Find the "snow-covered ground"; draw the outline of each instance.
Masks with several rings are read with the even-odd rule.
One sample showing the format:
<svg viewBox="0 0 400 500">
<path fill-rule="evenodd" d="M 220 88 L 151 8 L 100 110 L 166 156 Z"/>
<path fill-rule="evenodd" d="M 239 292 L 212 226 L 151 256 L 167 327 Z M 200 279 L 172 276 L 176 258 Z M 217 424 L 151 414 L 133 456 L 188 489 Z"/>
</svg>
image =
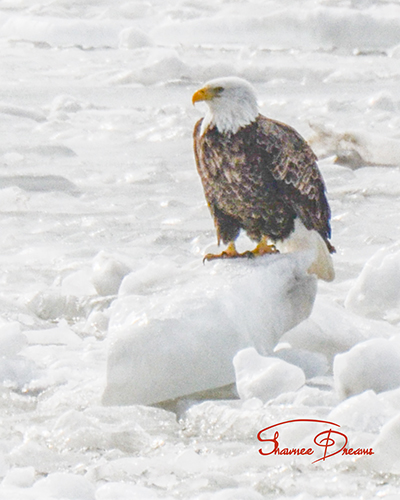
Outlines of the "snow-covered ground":
<svg viewBox="0 0 400 500">
<path fill-rule="evenodd" d="M 74 0 L 3 0 L 0 4 L 0 421 L 0 499 L 51 499 L 108 500 L 141 499 L 235 500 L 341 498 L 399 498 L 400 488 L 400 4 L 395 0 L 212 0 L 93 0 L 82 2 Z M 201 331 L 201 316 L 209 326 L 217 316 L 200 314 L 191 300 L 202 292 L 210 304 L 214 303 L 216 276 L 223 262 L 202 264 L 202 256 L 215 248 L 215 234 L 194 164 L 191 135 L 193 126 L 204 110 L 190 105 L 193 92 L 209 78 L 234 74 L 250 80 L 257 90 L 262 113 L 295 126 L 318 153 L 331 204 L 336 281 L 319 283 L 312 316 L 284 334 L 275 352 L 255 352 L 251 345 L 236 356 L 233 362 L 240 399 L 177 403 L 178 415 L 163 408 L 147 406 L 105 406 L 102 399 L 107 383 L 107 358 L 115 332 L 158 308 L 178 327 L 191 317 Z M 302 418 L 337 423 L 353 448 L 374 449 L 374 456 L 339 455 L 313 464 L 309 456 L 261 456 L 258 432 L 280 422 Z M 309 446 L 322 424 L 297 422 L 279 432 L 291 447 Z M 249 331 L 259 328 L 259 315 L 229 305 L 230 294 L 224 303 L 232 325 L 245 322 Z M 176 367 L 169 367 L 162 382 L 166 386 Z M 178 313 L 177 302 L 188 306 Z"/>
</svg>

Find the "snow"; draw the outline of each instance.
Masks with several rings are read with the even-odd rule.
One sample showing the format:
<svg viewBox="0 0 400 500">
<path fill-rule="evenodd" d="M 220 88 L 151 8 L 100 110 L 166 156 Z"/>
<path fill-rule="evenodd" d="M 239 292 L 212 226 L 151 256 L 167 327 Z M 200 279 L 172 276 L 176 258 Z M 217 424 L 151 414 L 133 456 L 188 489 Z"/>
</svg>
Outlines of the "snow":
<svg viewBox="0 0 400 500">
<path fill-rule="evenodd" d="M 400 26 L 399 3 L 393 0 L 379 1 L 293 0 L 89 1 L 55 0 L 48 2 L 2 0 L 0 8 L 1 87 L 0 114 L 0 500 L 51 499 L 235 499 L 397 498 L 400 486 L 399 441 L 400 384 L 399 364 L 400 120 Z M 314 305 L 315 281 L 303 274 L 308 256 L 283 254 L 253 262 L 201 262 L 205 253 L 216 251 L 216 236 L 195 168 L 192 149 L 192 127 L 205 110 L 191 105 L 191 94 L 208 79 L 229 75 L 247 78 L 257 90 L 262 113 L 296 127 L 318 154 L 332 209 L 335 281 L 319 283 Z M 373 448 L 374 456 L 338 456 L 313 465 L 303 457 L 260 456 L 256 433 L 272 424 L 297 419 L 321 419 L 339 424 L 353 448 Z M 287 428 L 288 447 L 312 443 L 318 428 L 298 422 Z M 160 408 L 142 404 L 190 394 Z M 241 236 L 238 250 L 247 249 L 251 242 Z M 286 292 L 296 282 L 292 296 Z"/>
</svg>

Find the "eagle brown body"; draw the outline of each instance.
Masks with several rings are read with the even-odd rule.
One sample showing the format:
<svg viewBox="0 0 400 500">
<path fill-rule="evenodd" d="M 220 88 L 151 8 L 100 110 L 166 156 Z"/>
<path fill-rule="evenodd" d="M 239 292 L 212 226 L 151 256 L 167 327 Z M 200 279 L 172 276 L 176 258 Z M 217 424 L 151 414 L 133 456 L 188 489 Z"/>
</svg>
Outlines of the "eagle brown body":
<svg viewBox="0 0 400 500">
<path fill-rule="evenodd" d="M 334 278 L 333 264 L 329 254 L 335 251 L 329 240 L 331 235 L 330 220 L 330 210 L 326 195 L 324 182 L 317 164 L 317 158 L 307 143 L 292 127 L 265 117 L 259 113 L 254 89 L 248 82 L 236 77 L 213 79 L 193 95 L 193 103 L 203 101 L 209 106 L 206 115 L 196 123 L 194 131 L 194 150 L 197 168 L 202 182 L 207 202 L 216 226 L 218 241 L 228 245 L 226 250 L 219 254 L 207 254 L 204 259 L 250 257 L 276 252 L 275 243 L 288 243 L 291 250 L 313 250 L 314 259 L 308 271 L 329 282 Z M 259 244 L 252 252 L 238 253 L 234 242 L 242 229 L 250 238 Z"/>
<path fill-rule="evenodd" d="M 194 148 L 197 168 L 202 181 L 206 199 L 215 223 L 219 240 L 226 244 L 236 239 L 241 229 L 245 230 L 250 238 L 259 242 L 264 235 L 274 241 L 285 240 L 293 231 L 295 218 L 299 217 L 307 229 L 314 229 L 322 236 L 330 251 L 334 250 L 328 240 L 330 236 L 330 210 L 325 194 L 325 186 L 316 163 L 317 158 L 305 141 L 293 128 L 260 115 L 257 119 L 234 134 L 221 134 L 216 127 L 210 125 L 201 136 L 202 119 L 197 122 L 194 132 Z"/>
</svg>

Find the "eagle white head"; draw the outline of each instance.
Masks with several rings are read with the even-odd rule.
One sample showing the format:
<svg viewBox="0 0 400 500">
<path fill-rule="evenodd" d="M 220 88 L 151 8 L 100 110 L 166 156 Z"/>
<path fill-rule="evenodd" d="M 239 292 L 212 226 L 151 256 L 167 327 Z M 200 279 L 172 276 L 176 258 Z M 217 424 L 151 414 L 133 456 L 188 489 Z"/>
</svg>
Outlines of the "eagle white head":
<svg viewBox="0 0 400 500">
<path fill-rule="evenodd" d="M 204 101 L 208 106 L 208 111 L 205 116 L 202 124 L 201 135 L 209 125 L 213 125 L 217 127 L 218 131 L 222 133 L 236 133 L 240 128 L 249 124 L 255 120 L 259 114 L 256 96 L 254 89 L 246 80 L 236 77 L 225 77 L 211 80 L 206 83 L 204 87 L 195 92 L 192 99 L 193 104 L 200 101 Z"/>
</svg>

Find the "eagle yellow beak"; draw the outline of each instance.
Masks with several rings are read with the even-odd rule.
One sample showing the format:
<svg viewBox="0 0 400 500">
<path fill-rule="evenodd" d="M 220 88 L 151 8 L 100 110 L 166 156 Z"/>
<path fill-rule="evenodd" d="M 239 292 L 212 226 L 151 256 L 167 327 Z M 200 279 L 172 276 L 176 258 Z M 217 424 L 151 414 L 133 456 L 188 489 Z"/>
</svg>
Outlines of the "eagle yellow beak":
<svg viewBox="0 0 400 500">
<path fill-rule="evenodd" d="M 193 106 L 196 102 L 202 101 L 206 101 L 211 100 L 219 93 L 213 88 L 207 87 L 203 87 L 195 92 L 192 98 L 192 102 Z"/>
</svg>

